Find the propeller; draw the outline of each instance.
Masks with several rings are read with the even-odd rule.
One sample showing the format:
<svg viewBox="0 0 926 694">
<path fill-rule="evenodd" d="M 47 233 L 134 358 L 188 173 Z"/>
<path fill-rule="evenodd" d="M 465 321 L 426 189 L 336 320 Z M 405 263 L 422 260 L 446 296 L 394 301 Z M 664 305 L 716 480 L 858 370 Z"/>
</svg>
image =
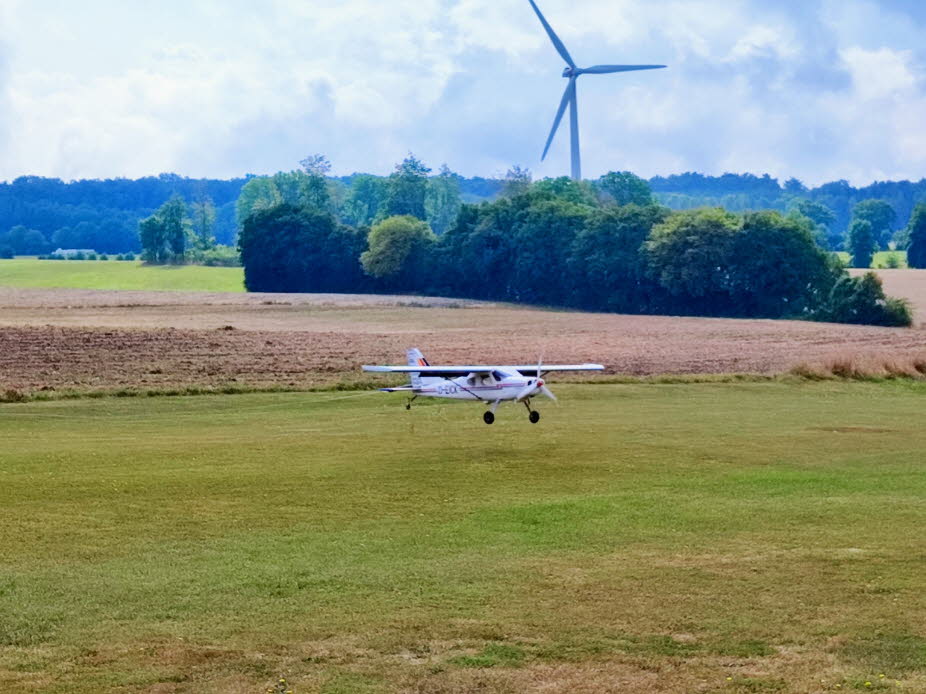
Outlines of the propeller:
<svg viewBox="0 0 926 694">
<path fill-rule="evenodd" d="M 541 377 L 542 371 L 542 356 L 538 361 L 537 370 L 536 372 L 537 376 L 535 380 L 529 380 L 527 385 L 521 390 L 515 400 L 520 402 L 538 392 L 556 402 L 557 398 L 546 386 Z"/>
</svg>

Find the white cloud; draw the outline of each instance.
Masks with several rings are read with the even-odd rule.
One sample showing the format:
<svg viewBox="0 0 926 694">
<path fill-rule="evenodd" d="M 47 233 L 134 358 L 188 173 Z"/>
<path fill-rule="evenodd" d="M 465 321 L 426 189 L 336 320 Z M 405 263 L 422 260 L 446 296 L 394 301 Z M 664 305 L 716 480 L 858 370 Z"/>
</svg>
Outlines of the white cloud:
<svg viewBox="0 0 926 694">
<path fill-rule="evenodd" d="M 289 168 L 308 152 L 326 152 L 340 174 L 356 170 L 385 172 L 410 149 L 435 166 L 444 161 L 466 174 L 492 175 L 517 162 L 542 175 L 558 175 L 568 169 L 568 131 L 561 130 L 546 164 L 537 161 L 563 87 L 562 64 L 524 0 L 272 0 L 261 4 L 238 0 L 164 0 L 156 5 L 94 0 L 76 5 L 58 0 L 3 0 L 0 4 L 0 179 L 27 173 L 73 177 L 137 176 L 172 170 L 187 175 L 230 176 Z M 800 177 L 810 182 L 842 177 L 861 183 L 881 175 L 918 178 L 926 174 L 924 48 L 917 41 L 925 29 L 912 18 L 866 0 L 821 0 L 771 5 L 755 0 L 542 0 L 541 6 L 580 64 L 666 62 L 669 71 L 582 77 L 580 92 L 583 154 L 588 176 L 613 168 L 630 168 L 648 176 L 689 169 L 718 173 L 731 169 Z M 8 80 L 3 81 L 3 42 L 9 62 Z"/>
<path fill-rule="evenodd" d="M 840 52 L 841 57 L 848 66 L 856 92 L 860 98 L 867 101 L 885 98 L 915 88 L 916 78 L 910 66 L 913 54 L 909 51 L 897 51 L 886 48 L 880 48 L 876 50 L 868 50 L 854 46 Z"/>
</svg>

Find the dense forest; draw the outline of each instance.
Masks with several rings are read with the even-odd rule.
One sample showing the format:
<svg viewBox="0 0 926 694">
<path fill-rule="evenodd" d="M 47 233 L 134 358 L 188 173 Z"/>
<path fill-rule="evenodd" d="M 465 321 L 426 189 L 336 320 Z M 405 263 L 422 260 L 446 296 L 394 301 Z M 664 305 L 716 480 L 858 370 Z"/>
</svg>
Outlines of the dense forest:
<svg viewBox="0 0 926 694">
<path fill-rule="evenodd" d="M 549 179 L 533 182 L 522 176 L 509 177 L 495 201 L 460 205 L 447 228 L 437 235 L 433 221 L 434 181 L 416 159 L 409 158 L 383 183 L 364 191 L 362 200 L 353 195 L 355 224 L 340 220 L 322 169 L 251 181 L 243 189 L 238 208 L 241 230 L 238 241 L 248 290 L 278 292 L 370 292 L 430 294 L 621 312 L 809 319 L 902 326 L 912 322 L 909 307 L 902 301 L 885 297 L 878 276 L 850 277 L 835 255 L 820 247 L 819 224 L 797 210 L 735 213 L 717 207 L 675 212 L 657 203 L 647 183 L 630 173 L 609 173 L 596 182 Z M 859 217 L 872 211 L 863 206 L 855 221 L 868 235 L 859 237 L 859 252 L 871 252 L 876 246 L 875 226 Z M 911 229 L 911 250 L 926 233 L 926 225 Z M 445 171 L 442 186 L 453 187 L 453 180 Z M 917 207 L 917 215 L 926 218 L 926 204 Z"/>
<path fill-rule="evenodd" d="M 48 253 L 58 248 L 95 250 L 104 253 L 140 252 L 139 223 L 171 198 L 183 199 L 190 208 L 208 203 L 214 210 L 212 234 L 219 245 L 233 245 L 249 205 L 240 198 L 248 183 L 255 198 L 267 205 L 276 194 L 285 202 L 297 175 L 307 173 L 324 175 L 328 208 L 341 223 L 356 226 L 370 225 L 385 213 L 390 177 L 356 174 L 343 177 L 330 177 L 323 157 L 311 157 L 303 163 L 303 170 L 269 177 L 247 176 L 229 181 L 185 178 L 170 173 L 141 179 L 86 180 L 67 182 L 56 179 L 28 176 L 0 185 L 0 247 L 10 253 L 24 255 Z M 870 214 L 879 247 L 886 248 L 897 232 L 905 228 L 916 203 L 926 199 L 926 181 L 880 182 L 858 189 L 841 180 L 810 189 L 793 178 L 782 184 L 766 175 L 727 174 L 717 177 L 690 173 L 650 179 L 649 185 L 657 202 L 675 211 L 718 206 L 734 212 L 776 210 L 786 214 L 796 209 L 815 222 L 818 241 L 829 250 L 846 250 L 853 215 L 859 203 L 877 201 L 883 206 Z M 423 216 L 437 235 L 447 232 L 462 204 L 495 201 L 506 190 L 530 182 L 530 172 L 515 167 L 504 179 L 464 178 L 444 167 L 435 173 L 410 156 L 419 173 L 427 179 Z"/>
</svg>

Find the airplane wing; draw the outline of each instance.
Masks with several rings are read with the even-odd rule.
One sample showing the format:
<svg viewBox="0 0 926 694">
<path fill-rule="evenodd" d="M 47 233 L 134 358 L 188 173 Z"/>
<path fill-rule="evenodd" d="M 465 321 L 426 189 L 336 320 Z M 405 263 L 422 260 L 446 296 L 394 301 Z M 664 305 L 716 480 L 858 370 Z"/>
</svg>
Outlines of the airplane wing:
<svg viewBox="0 0 926 694">
<path fill-rule="evenodd" d="M 493 366 L 403 366 L 371 366 L 365 365 L 361 368 L 366 372 L 383 373 L 418 373 L 422 375 L 433 377 L 449 378 L 476 373 L 480 374 L 484 373 L 487 374 L 498 368 Z"/>
<path fill-rule="evenodd" d="M 537 371 L 537 364 L 512 366 L 508 365 L 476 365 L 454 366 L 373 366 L 365 365 L 361 368 L 366 372 L 383 373 L 419 373 L 423 375 L 435 377 L 450 377 L 480 373 L 490 373 L 496 370 L 516 370 L 525 375 L 531 374 L 535 375 Z M 562 365 L 552 365 L 542 364 L 543 373 L 558 371 L 603 371 L 605 366 L 598 364 Z"/>
<path fill-rule="evenodd" d="M 552 365 L 542 364 L 541 369 L 542 373 L 557 372 L 599 371 L 603 371 L 605 367 L 599 364 L 587 364 L 577 365 Z M 532 365 L 521 365 L 510 367 L 516 370 L 525 376 L 537 376 L 537 364 Z"/>
</svg>

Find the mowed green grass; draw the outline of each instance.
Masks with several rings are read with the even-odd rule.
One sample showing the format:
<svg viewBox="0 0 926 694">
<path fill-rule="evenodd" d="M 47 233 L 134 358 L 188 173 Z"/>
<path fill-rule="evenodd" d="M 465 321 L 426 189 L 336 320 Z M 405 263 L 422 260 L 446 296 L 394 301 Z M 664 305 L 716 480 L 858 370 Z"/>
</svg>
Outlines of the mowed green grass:
<svg viewBox="0 0 926 694">
<path fill-rule="evenodd" d="M 201 266 L 147 266 L 137 261 L 52 261 L 29 258 L 19 258 L 10 260 L 0 260 L 0 287 L 89 289 L 108 290 L 162 290 L 228 292 L 244 292 L 242 268 L 209 267 Z"/>
<path fill-rule="evenodd" d="M 55 402 L 0 406 L 0 692 L 264 692 L 282 674 L 295 692 L 504 691 L 622 691 L 799 692 L 926 687 L 926 427 L 922 426 L 926 388 L 916 384 L 559 385 L 560 406 L 542 402 L 542 423 L 531 426 L 522 407 L 502 406 L 496 426 L 484 426 L 478 405 L 429 402 L 406 413 L 401 398 L 375 393 L 274 394 Z"/>
</svg>

